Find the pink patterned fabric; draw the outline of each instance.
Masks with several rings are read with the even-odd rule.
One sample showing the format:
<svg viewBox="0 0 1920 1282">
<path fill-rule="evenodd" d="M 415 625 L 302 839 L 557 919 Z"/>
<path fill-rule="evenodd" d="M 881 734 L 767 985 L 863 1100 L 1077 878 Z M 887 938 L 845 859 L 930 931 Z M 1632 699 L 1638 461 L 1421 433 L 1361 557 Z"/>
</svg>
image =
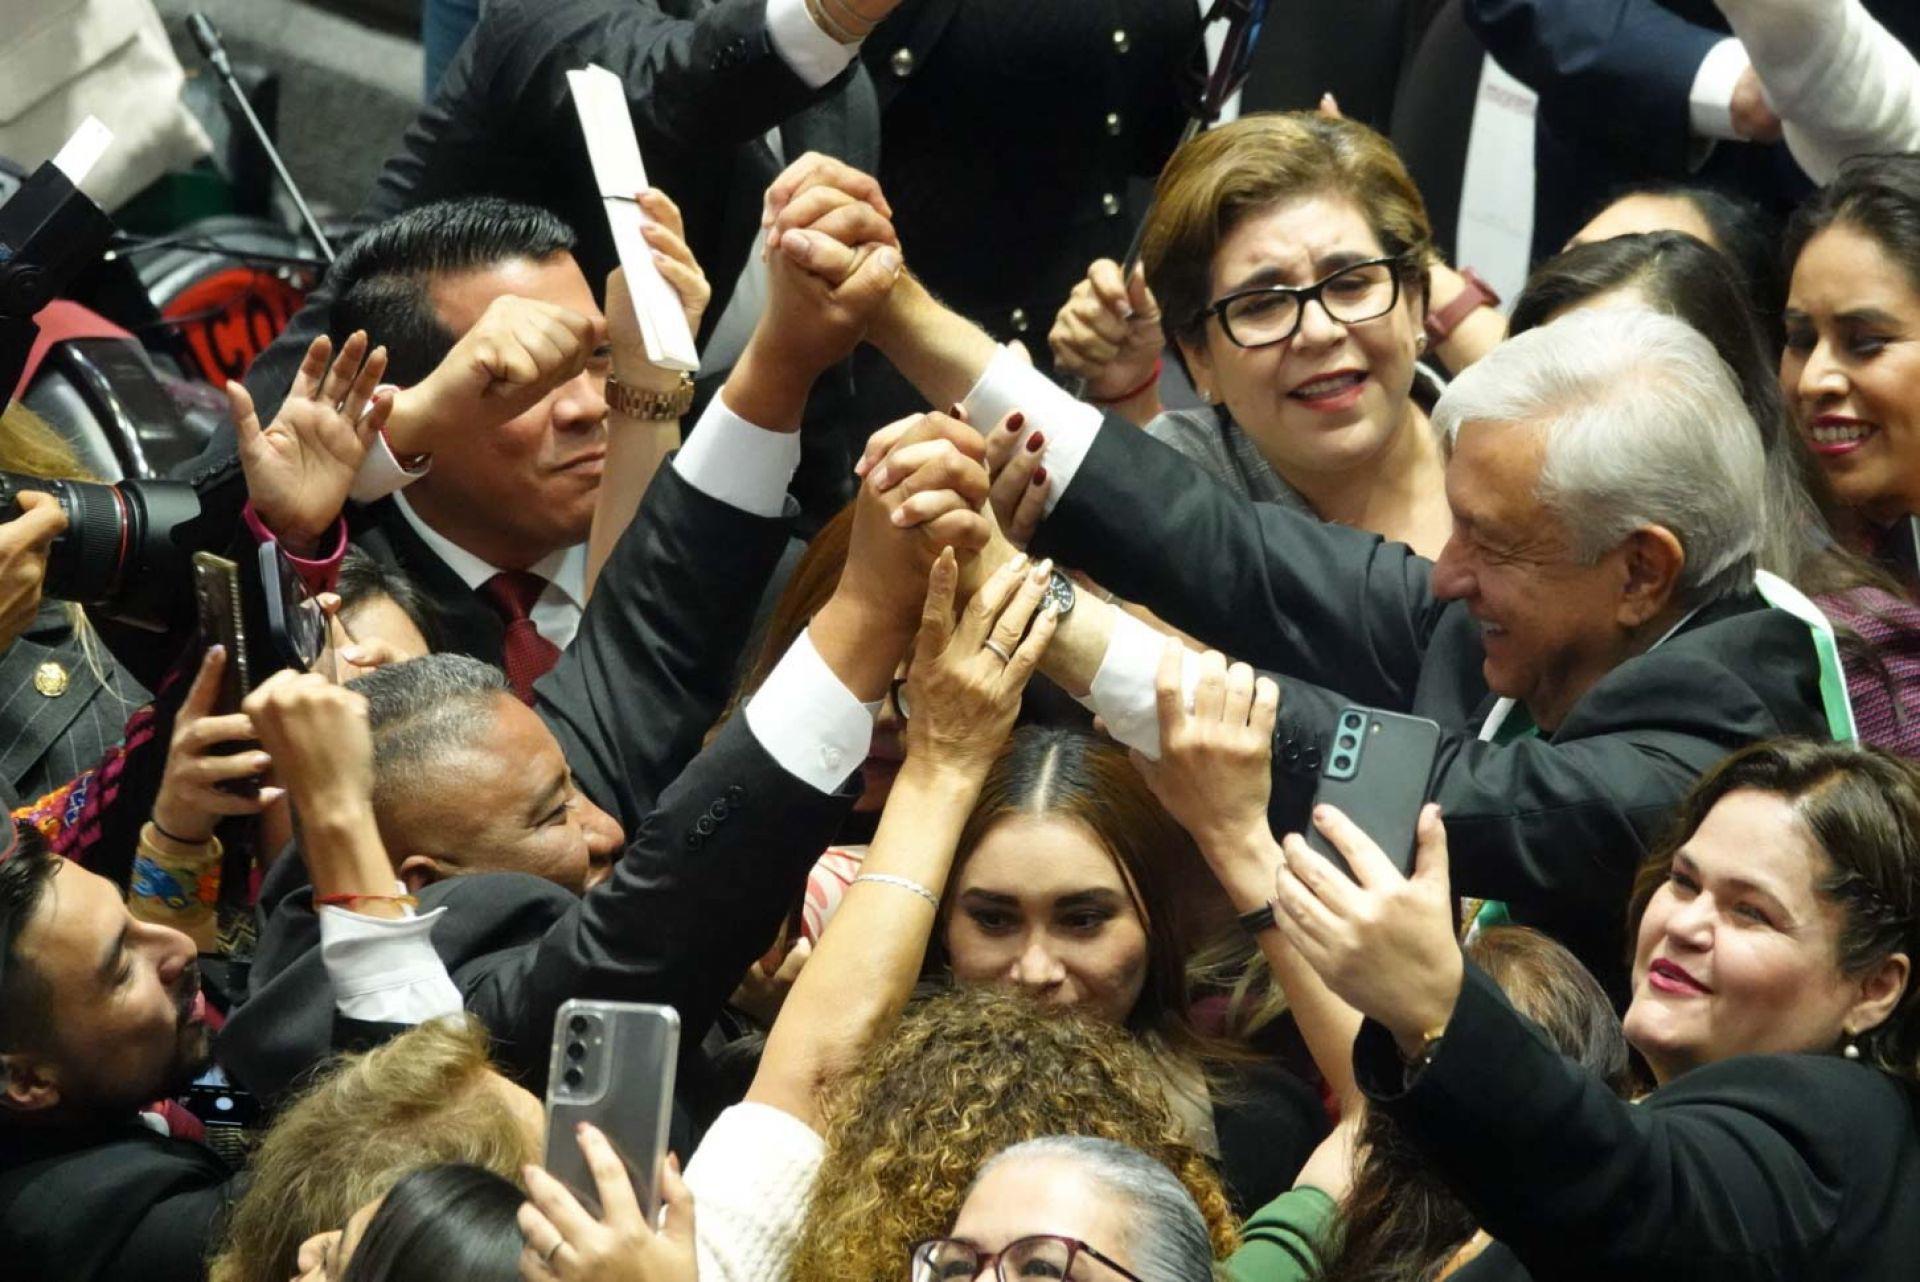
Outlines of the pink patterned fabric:
<svg viewBox="0 0 1920 1282">
<path fill-rule="evenodd" d="M 867 851 L 866 847 L 830 847 L 815 864 L 808 877 L 802 909 L 802 936 L 811 943 L 817 943 L 826 925 L 855 878 L 859 875 Z"/>
</svg>

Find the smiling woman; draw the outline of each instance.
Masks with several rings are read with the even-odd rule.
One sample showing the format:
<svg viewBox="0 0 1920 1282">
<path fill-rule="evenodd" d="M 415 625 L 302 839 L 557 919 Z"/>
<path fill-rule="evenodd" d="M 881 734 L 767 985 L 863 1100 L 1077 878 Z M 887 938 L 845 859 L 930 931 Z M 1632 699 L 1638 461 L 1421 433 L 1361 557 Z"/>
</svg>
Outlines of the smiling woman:
<svg viewBox="0 0 1920 1282">
<path fill-rule="evenodd" d="M 1174 154 L 1159 182 L 1141 245 L 1146 279 L 1208 410 L 1167 412 L 1146 426 L 1149 433 L 1191 456 L 1240 494 L 1309 509 L 1321 518 L 1372 530 L 1433 556 L 1450 529 L 1441 485 L 1442 459 L 1416 394 L 1430 267 L 1437 259 L 1422 199 L 1387 140 L 1362 124 L 1312 113 L 1260 114 L 1201 134 Z"/>
</svg>

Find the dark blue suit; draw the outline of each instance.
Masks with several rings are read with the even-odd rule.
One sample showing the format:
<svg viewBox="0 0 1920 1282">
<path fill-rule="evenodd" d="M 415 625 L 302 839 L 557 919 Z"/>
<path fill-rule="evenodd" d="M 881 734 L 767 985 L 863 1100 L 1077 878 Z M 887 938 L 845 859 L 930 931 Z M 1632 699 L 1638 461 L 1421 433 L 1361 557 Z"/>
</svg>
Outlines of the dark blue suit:
<svg viewBox="0 0 1920 1282">
<path fill-rule="evenodd" d="M 1620 186 L 1658 180 L 1693 182 L 1746 196 L 1783 216 L 1813 188 L 1783 147 L 1719 141 L 1701 164 L 1702 143 L 1691 131 L 1690 92 L 1703 59 L 1730 32 L 1712 0 L 1464 0 L 1464 14 L 1495 60 L 1540 94 L 1534 248 L 1537 257 L 1555 251 Z M 1905 0 L 1865 0 L 1869 11 L 1910 47 L 1920 40 L 1920 8 Z"/>
</svg>

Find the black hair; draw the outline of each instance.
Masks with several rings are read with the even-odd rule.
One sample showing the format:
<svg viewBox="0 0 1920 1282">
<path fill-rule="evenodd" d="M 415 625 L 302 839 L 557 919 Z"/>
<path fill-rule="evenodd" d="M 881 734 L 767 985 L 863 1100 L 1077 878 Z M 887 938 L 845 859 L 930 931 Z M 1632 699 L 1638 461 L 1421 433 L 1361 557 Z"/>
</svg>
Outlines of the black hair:
<svg viewBox="0 0 1920 1282">
<path fill-rule="evenodd" d="M 1793 214 L 1785 239 L 1784 261 L 1789 273 L 1813 236 L 1838 223 L 1854 227 L 1871 237 L 1904 270 L 1910 287 L 1920 291 L 1920 155 L 1900 154 L 1858 156 L 1844 163 L 1832 183 L 1818 191 Z"/>
<path fill-rule="evenodd" d="M 41 1046 L 50 1031 L 54 1004 L 46 981 L 19 951 L 20 936 L 40 905 L 62 861 L 50 849 L 41 833 L 28 822 L 15 820 L 12 826 L 12 850 L 0 858 L 0 1052 L 12 1052 Z"/>
<path fill-rule="evenodd" d="M 418 629 L 432 651 L 439 651 L 438 634 L 439 609 L 422 592 L 402 568 L 381 561 L 358 546 L 349 546 L 340 564 L 335 590 L 341 599 L 341 615 L 349 615 L 377 598 L 387 598 Z"/>
<path fill-rule="evenodd" d="M 407 1175 L 393 1186 L 372 1218 L 343 1275 L 344 1282 L 519 1282 L 518 1261 L 525 1243 L 515 1218 L 525 1196 L 517 1186 L 485 1168 L 451 1163 L 422 1168 Z"/>
<path fill-rule="evenodd" d="M 540 262 L 574 247 L 575 233 L 562 219 L 542 208 L 486 196 L 436 202 L 410 209 L 366 230 L 341 253 L 328 272 L 327 282 L 336 293 L 328 314 L 328 332 L 337 345 L 356 329 L 365 329 L 373 343 L 388 347 L 388 380 L 404 386 L 419 382 L 443 360 L 457 339 L 441 321 L 429 295 L 431 277 L 477 270 L 520 258 Z"/>
<path fill-rule="evenodd" d="M 1715 245 L 1735 267 L 1772 353 L 1777 355 L 1783 344 L 1782 316 L 1787 286 L 1779 255 L 1782 226 L 1774 215 L 1755 202 L 1712 188 L 1669 183 L 1653 183 L 1631 186 L 1615 193 L 1608 205 L 1636 195 L 1683 201 L 1692 207 L 1709 228 Z"/>
<path fill-rule="evenodd" d="M 1766 452 L 1795 445 L 1777 375 L 1778 347 L 1770 349 L 1755 302 L 1726 254 L 1691 235 L 1673 230 L 1626 235 L 1570 247 L 1536 267 L 1514 304 L 1509 327 L 1513 336 L 1538 327 L 1562 312 L 1616 289 L 1633 286 L 1653 308 L 1683 321 L 1707 338 L 1735 377 L 1746 406 L 1758 426 Z M 1800 469 L 1808 480 L 1817 474 L 1809 455 Z"/>
</svg>

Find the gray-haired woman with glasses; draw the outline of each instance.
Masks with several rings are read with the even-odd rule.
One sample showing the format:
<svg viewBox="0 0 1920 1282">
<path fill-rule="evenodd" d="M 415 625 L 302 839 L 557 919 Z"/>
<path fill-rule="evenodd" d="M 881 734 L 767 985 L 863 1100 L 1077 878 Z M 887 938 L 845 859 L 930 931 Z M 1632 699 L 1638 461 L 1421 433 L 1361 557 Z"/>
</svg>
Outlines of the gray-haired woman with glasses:
<svg viewBox="0 0 1920 1282">
<path fill-rule="evenodd" d="M 1051 337 L 1061 369 L 1091 373 L 1087 395 L 1198 462 L 1238 495 L 1302 509 L 1437 554 L 1452 529 L 1442 487 L 1443 460 L 1423 406 L 1437 396 L 1437 382 L 1417 367 L 1426 343 L 1429 273 L 1437 258 L 1421 196 L 1388 142 L 1363 124 L 1309 113 L 1253 115 L 1196 137 L 1178 150 L 1162 173 L 1144 232 L 1140 278 L 1123 285 L 1112 263 L 1100 263 L 1061 313 Z M 1163 336 L 1173 338 L 1205 408 L 1160 412 L 1156 375 Z M 1088 303 L 1125 291 L 1126 336 L 1116 343 L 1111 303 Z"/>
<path fill-rule="evenodd" d="M 950 1236 L 917 1243 L 912 1255 L 911 1282 L 972 1282 L 991 1266 L 998 1282 L 1113 1282 L 1212 1282 L 1214 1271 L 1207 1224 L 1185 1187 L 1165 1167 L 1134 1149 L 1111 1140 L 1085 1137 L 1046 1137 L 1011 1146 L 985 1164 L 961 1208 Z"/>
</svg>

